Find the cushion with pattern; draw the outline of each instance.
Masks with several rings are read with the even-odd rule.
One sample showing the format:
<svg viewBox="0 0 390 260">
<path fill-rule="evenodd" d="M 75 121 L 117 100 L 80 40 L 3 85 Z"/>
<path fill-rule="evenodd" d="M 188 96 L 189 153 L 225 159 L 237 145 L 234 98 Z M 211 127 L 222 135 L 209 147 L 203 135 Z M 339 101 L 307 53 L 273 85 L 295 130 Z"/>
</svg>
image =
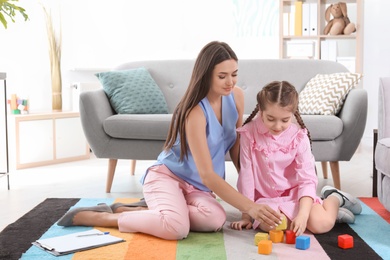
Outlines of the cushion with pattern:
<svg viewBox="0 0 390 260">
<path fill-rule="evenodd" d="M 159 88 L 146 68 L 140 67 L 142 68 L 115 71 L 103 72 L 95 74 L 101 82 L 102 86 L 110 101 L 111 105 L 118 114 L 168 114 L 168 107 L 164 96 L 160 88 Z"/>
<path fill-rule="evenodd" d="M 357 85 L 362 77 L 362 75 L 358 73 L 354 73 L 344 72 L 346 73 L 322 74 L 318 74 L 310 80 L 299 94 L 299 110 L 301 114 L 314 115 L 336 115 L 341 109 L 345 99 L 350 90 Z"/>
</svg>

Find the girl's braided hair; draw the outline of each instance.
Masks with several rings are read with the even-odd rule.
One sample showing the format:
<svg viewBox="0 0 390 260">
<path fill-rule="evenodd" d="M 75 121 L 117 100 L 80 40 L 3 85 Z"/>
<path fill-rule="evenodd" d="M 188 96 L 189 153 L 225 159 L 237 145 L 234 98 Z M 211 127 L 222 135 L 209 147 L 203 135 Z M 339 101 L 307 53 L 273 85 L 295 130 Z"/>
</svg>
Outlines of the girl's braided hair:
<svg viewBox="0 0 390 260">
<path fill-rule="evenodd" d="M 298 124 L 300 125 L 302 129 L 307 129 L 308 137 L 311 144 L 311 138 L 310 133 L 303 121 L 299 112 L 298 107 L 299 98 L 298 93 L 293 85 L 286 81 L 274 81 L 263 87 L 263 88 L 257 95 L 257 104 L 255 108 L 250 115 L 243 124 L 244 125 L 251 121 L 256 115 L 260 111 L 265 111 L 267 104 L 277 104 L 281 107 L 290 109 L 294 115 Z"/>
</svg>

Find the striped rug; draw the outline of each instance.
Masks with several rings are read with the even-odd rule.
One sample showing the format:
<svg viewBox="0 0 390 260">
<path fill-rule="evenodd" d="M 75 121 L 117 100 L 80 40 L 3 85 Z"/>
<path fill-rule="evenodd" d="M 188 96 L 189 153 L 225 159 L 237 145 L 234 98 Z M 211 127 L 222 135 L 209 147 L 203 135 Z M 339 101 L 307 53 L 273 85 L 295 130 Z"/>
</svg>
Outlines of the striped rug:
<svg viewBox="0 0 390 260">
<path fill-rule="evenodd" d="M 360 198 L 363 208 L 361 215 L 356 216 L 355 224 L 337 224 L 333 230 L 323 235 L 314 235 L 306 233 L 310 238 L 310 248 L 306 250 L 297 250 L 294 245 L 274 242 L 271 255 L 259 255 L 254 244 L 254 236 L 256 232 L 252 230 L 240 231 L 233 230 L 228 227 L 229 223 L 240 218 L 240 213 L 228 204 L 221 202 L 226 209 L 228 220 L 222 232 L 214 233 L 199 233 L 191 232 L 186 239 L 178 241 L 167 241 L 143 234 L 132 234 L 120 233 L 117 229 L 94 227 L 102 231 L 108 231 L 113 235 L 124 238 L 126 242 L 121 243 L 60 257 L 55 257 L 33 246 L 21 255 L 21 259 L 109 259 L 159 259 L 163 260 L 176 259 L 268 259 L 313 259 L 317 260 L 326 259 L 390 259 L 390 213 L 383 208 L 376 198 Z M 63 228 L 53 224 L 40 238 L 46 238 L 88 230 L 88 227 L 77 227 Z M 85 199 L 81 199 L 73 206 L 90 206 L 104 202 L 108 204 L 115 202 L 123 202 L 128 203 L 137 201 L 137 199 Z M 342 249 L 337 246 L 337 236 L 341 234 L 351 234 L 354 238 L 354 249 Z"/>
</svg>

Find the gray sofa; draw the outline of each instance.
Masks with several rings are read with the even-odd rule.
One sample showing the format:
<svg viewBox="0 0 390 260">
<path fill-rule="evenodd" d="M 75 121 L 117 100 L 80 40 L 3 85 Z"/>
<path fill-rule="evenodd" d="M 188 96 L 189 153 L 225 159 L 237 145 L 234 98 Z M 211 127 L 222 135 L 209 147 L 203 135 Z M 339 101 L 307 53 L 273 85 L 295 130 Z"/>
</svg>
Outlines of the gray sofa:
<svg viewBox="0 0 390 260">
<path fill-rule="evenodd" d="M 390 78 L 389 77 L 385 78 L 380 78 L 378 96 L 379 97 L 378 102 L 378 139 L 375 150 L 375 167 L 377 171 L 377 195 L 379 200 L 389 212 L 390 210 L 390 142 Z"/>
<path fill-rule="evenodd" d="M 90 146 L 97 158 L 109 158 L 108 173 L 106 191 L 110 192 L 116 165 L 118 159 L 132 159 L 132 172 L 134 172 L 135 160 L 155 160 L 161 151 L 167 134 L 172 114 L 115 114 L 103 89 L 94 91 L 85 92 L 80 95 L 80 116 L 85 135 Z M 349 93 L 340 112 L 335 116 L 311 115 L 304 115 L 303 119 L 311 133 L 313 144 L 313 151 L 316 161 L 322 162 L 324 177 L 327 178 L 327 163 L 329 161 L 335 186 L 340 188 L 340 181 L 338 161 L 349 161 L 358 147 L 365 128 L 367 113 L 367 92 L 361 88 L 354 88 Z M 320 60 L 258 60 L 239 60 L 238 86 L 243 89 L 245 94 L 245 114 L 250 114 L 255 106 L 257 92 L 266 84 L 275 80 L 285 80 L 291 82 L 300 92 L 309 80 L 317 74 L 328 74 L 348 71 L 344 66 L 336 62 Z M 114 68 L 120 70 L 142 67 L 147 68 L 155 81 L 161 89 L 168 105 L 169 112 L 172 113 L 187 87 L 195 60 L 162 60 L 158 61 L 139 61 L 126 63 Z"/>
</svg>

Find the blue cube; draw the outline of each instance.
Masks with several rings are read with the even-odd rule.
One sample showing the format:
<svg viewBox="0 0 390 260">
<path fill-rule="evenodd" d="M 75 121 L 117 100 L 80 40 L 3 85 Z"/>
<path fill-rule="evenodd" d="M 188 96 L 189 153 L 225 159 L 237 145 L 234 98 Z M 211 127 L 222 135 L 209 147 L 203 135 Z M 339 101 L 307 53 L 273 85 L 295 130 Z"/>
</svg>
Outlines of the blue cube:
<svg viewBox="0 0 390 260">
<path fill-rule="evenodd" d="M 310 237 L 308 236 L 302 236 L 304 235 L 296 237 L 296 248 L 298 249 L 305 250 L 309 248 L 310 246 Z"/>
</svg>

